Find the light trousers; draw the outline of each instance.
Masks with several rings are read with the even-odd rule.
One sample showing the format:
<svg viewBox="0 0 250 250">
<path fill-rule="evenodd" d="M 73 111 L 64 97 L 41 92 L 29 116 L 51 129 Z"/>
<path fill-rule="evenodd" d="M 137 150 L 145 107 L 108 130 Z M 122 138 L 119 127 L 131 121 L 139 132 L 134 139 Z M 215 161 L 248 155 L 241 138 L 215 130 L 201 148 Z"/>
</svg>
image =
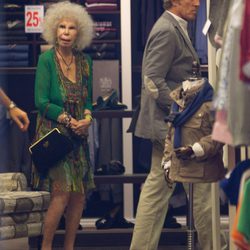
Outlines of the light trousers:
<svg viewBox="0 0 250 250">
<path fill-rule="evenodd" d="M 170 198 L 174 190 L 174 186 L 172 189 L 168 187 L 164 176 L 164 172 L 161 166 L 161 162 L 163 154 L 164 141 L 153 141 L 152 163 L 150 172 L 143 186 L 138 204 L 135 224 L 130 250 L 157 250 L 160 237 L 169 203 Z M 212 245 L 212 219 L 211 196 L 211 184 L 207 183 L 195 183 L 193 190 L 193 206 L 194 222 L 198 235 L 198 239 L 202 250 L 213 250 Z M 188 194 L 188 184 L 183 184 L 186 193 Z"/>
</svg>

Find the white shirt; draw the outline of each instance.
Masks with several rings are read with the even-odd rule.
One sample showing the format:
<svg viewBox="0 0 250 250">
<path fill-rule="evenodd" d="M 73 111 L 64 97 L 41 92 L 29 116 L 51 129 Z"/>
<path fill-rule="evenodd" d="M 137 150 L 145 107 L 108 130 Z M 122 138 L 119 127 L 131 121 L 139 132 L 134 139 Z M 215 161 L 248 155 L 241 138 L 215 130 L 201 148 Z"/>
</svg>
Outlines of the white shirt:
<svg viewBox="0 0 250 250">
<path fill-rule="evenodd" d="M 177 21 L 180 26 L 190 41 L 190 37 L 189 37 L 187 29 L 188 23 L 187 21 L 171 12 L 167 10 L 167 12 L 173 16 Z"/>
</svg>

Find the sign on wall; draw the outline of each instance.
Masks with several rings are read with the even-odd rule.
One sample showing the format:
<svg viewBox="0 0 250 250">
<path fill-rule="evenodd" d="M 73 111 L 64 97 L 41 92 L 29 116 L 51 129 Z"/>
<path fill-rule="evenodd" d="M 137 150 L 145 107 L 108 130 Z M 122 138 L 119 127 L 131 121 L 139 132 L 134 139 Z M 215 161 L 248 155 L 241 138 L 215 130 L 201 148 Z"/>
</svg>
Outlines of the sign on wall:
<svg viewBox="0 0 250 250">
<path fill-rule="evenodd" d="M 44 16 L 44 6 L 42 5 L 26 5 L 25 8 L 25 32 L 28 33 L 41 33 L 42 31 L 42 24 Z"/>
<path fill-rule="evenodd" d="M 94 60 L 93 63 L 93 101 L 97 101 L 96 100 L 98 96 L 104 96 L 110 93 L 112 89 L 116 89 L 119 96 L 119 61 L 117 60 Z"/>
</svg>

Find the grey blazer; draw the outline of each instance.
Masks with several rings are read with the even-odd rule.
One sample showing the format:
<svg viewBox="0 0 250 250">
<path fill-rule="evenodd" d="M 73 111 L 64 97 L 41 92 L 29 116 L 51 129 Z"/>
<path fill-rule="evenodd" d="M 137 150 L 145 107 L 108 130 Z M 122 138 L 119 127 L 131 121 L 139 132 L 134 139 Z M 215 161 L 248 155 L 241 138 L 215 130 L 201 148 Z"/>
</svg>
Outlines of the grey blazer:
<svg viewBox="0 0 250 250">
<path fill-rule="evenodd" d="M 142 78 L 141 101 L 141 107 L 135 130 L 135 135 L 139 137 L 151 139 L 165 139 L 167 131 L 167 127 L 164 121 L 165 116 L 167 116 L 169 112 L 171 101 L 169 94 L 175 88 L 180 85 L 182 81 L 189 77 L 192 73 L 192 65 L 193 61 L 199 62 L 198 57 L 190 41 L 174 17 L 166 11 L 165 11 L 155 24 L 150 33 L 145 48 L 142 66 Z"/>
</svg>

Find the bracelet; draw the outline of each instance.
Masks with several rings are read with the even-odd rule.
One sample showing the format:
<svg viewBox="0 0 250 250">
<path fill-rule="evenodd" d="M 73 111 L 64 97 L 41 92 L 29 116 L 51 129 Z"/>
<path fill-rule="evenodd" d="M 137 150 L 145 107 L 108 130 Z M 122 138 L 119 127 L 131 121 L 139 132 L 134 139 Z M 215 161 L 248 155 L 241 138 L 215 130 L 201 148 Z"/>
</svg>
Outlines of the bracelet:
<svg viewBox="0 0 250 250">
<path fill-rule="evenodd" d="M 92 115 L 89 113 L 85 115 L 84 118 L 91 122 L 93 119 Z"/>
<path fill-rule="evenodd" d="M 66 127 L 70 127 L 70 123 L 72 118 L 70 114 L 66 113 L 66 116 L 64 122 L 65 120 L 65 125 Z"/>
<path fill-rule="evenodd" d="M 70 127 L 70 123 L 72 118 L 71 115 L 66 112 L 63 113 L 63 118 L 61 122 L 63 124 L 67 127 Z"/>
<path fill-rule="evenodd" d="M 12 101 L 11 101 L 7 109 L 10 110 L 18 106 Z"/>
</svg>

